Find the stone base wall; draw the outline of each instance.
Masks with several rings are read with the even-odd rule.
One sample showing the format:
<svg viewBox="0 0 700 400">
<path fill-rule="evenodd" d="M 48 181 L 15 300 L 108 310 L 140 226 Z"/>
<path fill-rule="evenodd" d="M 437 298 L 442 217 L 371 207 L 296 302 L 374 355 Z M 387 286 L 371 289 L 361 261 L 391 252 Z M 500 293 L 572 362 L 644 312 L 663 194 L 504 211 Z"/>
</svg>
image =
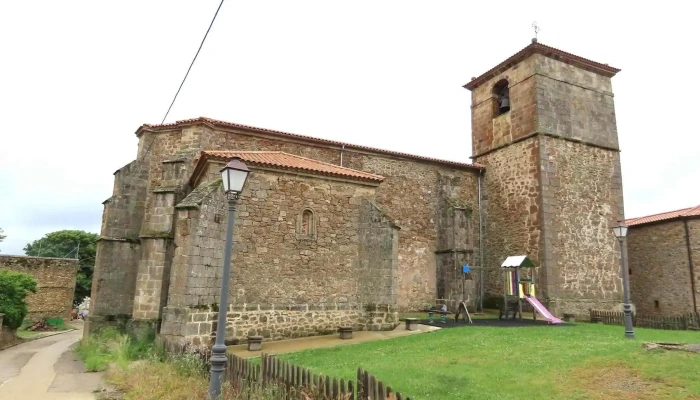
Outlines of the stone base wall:
<svg viewBox="0 0 700 400">
<path fill-rule="evenodd" d="M 394 306 L 350 304 L 346 304 L 244 305 L 230 305 L 227 312 L 226 340 L 235 343 L 246 343 L 248 335 L 261 335 L 267 340 L 278 340 L 336 333 L 339 326 L 351 326 L 354 331 L 370 330 L 374 331 L 394 329 L 399 323 L 397 310 Z M 198 345 L 210 345 L 214 342 L 217 325 L 218 310 L 215 306 L 193 308 L 185 307 L 166 307 L 163 312 L 163 318 L 160 334 L 165 341 Z"/>
<path fill-rule="evenodd" d="M 570 299 L 560 298 L 558 299 L 550 299 L 547 301 L 541 300 L 544 306 L 548 308 L 553 315 L 562 318 L 566 314 L 574 314 L 577 321 L 588 321 L 590 317 L 589 309 L 604 311 L 622 311 L 622 300 L 580 299 Z M 634 310 L 634 305 L 632 309 Z"/>
</svg>

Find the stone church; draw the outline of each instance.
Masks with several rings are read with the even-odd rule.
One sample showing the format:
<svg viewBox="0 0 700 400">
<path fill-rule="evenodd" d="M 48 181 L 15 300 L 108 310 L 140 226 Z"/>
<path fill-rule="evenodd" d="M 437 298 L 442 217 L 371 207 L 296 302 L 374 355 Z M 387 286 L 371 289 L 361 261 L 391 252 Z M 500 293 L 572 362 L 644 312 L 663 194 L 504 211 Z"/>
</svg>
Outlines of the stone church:
<svg viewBox="0 0 700 400">
<path fill-rule="evenodd" d="M 526 254 L 535 262 L 539 298 L 555 313 L 585 313 L 588 308 L 609 309 L 620 303 L 619 248 L 610 228 L 624 218 L 618 142 L 611 79 L 619 69 L 534 42 L 464 86 L 472 94 L 472 162 L 452 162 L 203 118 L 160 125 L 143 125 L 136 130 L 139 143 L 136 159 L 115 172 L 113 195 L 105 203 L 94 276 L 89 331 L 119 321 L 150 327 L 169 339 L 208 344 L 215 327 L 216 314 L 221 306 L 228 311 L 227 339 L 243 339 L 253 332 L 274 339 L 331 332 L 341 325 L 351 325 L 356 329 L 392 329 L 397 323 L 397 310 L 420 310 L 442 298 L 453 302 L 468 297 L 472 306 L 481 293 L 501 295 L 504 281 L 498 267 L 507 256 Z M 237 206 L 229 305 L 218 304 L 225 237 L 226 206 L 219 171 L 232 157 L 240 157 L 252 171 Z M 472 265 L 472 272 L 463 277 L 462 265 Z"/>
</svg>

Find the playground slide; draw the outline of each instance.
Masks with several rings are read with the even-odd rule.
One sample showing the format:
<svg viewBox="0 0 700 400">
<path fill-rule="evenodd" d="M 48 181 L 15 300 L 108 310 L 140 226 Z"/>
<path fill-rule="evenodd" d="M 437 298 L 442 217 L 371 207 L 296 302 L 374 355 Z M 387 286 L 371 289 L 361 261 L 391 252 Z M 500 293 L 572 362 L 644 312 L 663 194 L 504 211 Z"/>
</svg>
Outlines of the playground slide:
<svg viewBox="0 0 700 400">
<path fill-rule="evenodd" d="M 533 307 L 536 311 L 540 314 L 551 324 L 559 324 L 563 322 L 554 316 L 540 303 L 538 299 L 530 295 L 526 295 L 525 298 Z"/>
</svg>

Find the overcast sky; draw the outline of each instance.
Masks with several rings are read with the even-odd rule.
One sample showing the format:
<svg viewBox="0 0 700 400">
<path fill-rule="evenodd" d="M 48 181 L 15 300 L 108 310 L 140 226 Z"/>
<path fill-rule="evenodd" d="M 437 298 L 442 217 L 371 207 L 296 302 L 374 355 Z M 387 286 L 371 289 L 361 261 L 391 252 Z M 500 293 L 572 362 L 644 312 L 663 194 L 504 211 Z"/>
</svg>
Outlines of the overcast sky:
<svg viewBox="0 0 700 400">
<path fill-rule="evenodd" d="M 700 132 L 695 118 L 700 82 L 696 77 L 700 28 L 693 13 L 680 1 L 649 2 L 605 1 L 568 2 L 556 1 L 302 1 L 226 0 L 167 122 L 200 116 L 468 163 L 471 154 L 470 93 L 461 86 L 531 43 L 533 22 L 541 25 L 540 42 L 623 70 L 613 80 L 621 148 L 626 217 L 636 217 L 700 204 Z M 103 201 L 112 194 L 113 172 L 134 159 L 137 149 L 136 129 L 143 123 L 160 123 L 220 1 L 133 1 L 1 1 L 0 10 L 0 226 L 8 237 L 0 246 L 4 254 L 21 254 L 25 244 L 57 229 L 81 229 L 99 233 Z"/>
</svg>

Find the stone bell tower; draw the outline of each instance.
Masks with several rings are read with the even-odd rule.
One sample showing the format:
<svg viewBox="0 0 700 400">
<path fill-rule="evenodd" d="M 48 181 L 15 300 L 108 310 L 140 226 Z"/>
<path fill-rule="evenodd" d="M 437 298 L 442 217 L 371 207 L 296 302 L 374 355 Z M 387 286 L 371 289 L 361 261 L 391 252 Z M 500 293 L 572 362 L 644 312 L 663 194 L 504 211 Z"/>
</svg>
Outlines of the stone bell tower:
<svg viewBox="0 0 700 400">
<path fill-rule="evenodd" d="M 538 266 L 536 275 L 537 297 L 556 314 L 575 313 L 583 317 L 589 308 L 611 309 L 621 301 L 619 250 L 610 228 L 624 218 L 619 150 L 611 78 L 621 70 L 537 43 L 533 38 L 532 44 L 465 85 L 472 93 L 472 133 L 474 161 L 486 166 L 483 189 L 484 193 L 486 268 L 498 267 L 507 256 L 527 254 Z M 487 272 L 487 293 L 500 294 L 503 289 L 503 278 L 496 269 Z"/>
</svg>

